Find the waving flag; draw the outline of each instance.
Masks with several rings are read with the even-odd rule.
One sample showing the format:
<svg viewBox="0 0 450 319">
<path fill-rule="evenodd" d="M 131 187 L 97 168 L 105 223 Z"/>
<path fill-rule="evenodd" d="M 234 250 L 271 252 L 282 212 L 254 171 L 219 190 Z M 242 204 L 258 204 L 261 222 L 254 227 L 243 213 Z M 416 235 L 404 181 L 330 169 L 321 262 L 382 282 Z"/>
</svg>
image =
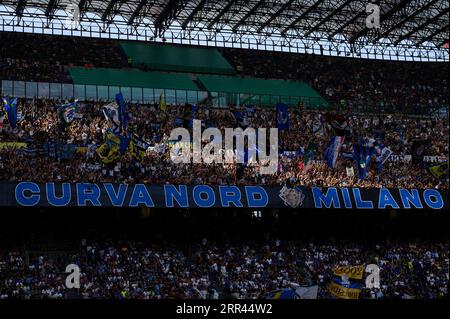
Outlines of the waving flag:
<svg viewBox="0 0 450 319">
<path fill-rule="evenodd" d="M 11 101 L 6 98 L 3 98 L 2 101 L 3 106 L 6 112 L 6 115 L 9 122 L 12 128 L 15 129 L 17 125 L 17 98 L 15 98 Z"/>
<path fill-rule="evenodd" d="M 334 136 L 330 141 L 329 147 L 328 148 L 326 152 L 326 156 L 327 163 L 330 168 L 335 168 L 337 163 L 337 161 L 342 144 L 343 145 L 345 137 L 343 136 Z"/>
<path fill-rule="evenodd" d="M 276 106 L 276 127 L 280 130 L 284 130 L 289 129 L 290 125 L 289 124 L 289 118 L 288 107 L 287 105 L 282 103 L 278 103 Z"/>
<path fill-rule="evenodd" d="M 198 110 L 198 106 L 197 105 L 193 105 L 186 103 L 184 109 L 183 123 L 183 127 L 187 128 L 191 128 L 193 124 L 193 120 L 195 119 L 196 114 Z"/>
<path fill-rule="evenodd" d="M 72 122 L 75 117 L 75 113 L 77 106 L 78 99 L 73 102 L 67 103 L 61 105 L 57 108 L 57 112 L 59 116 L 60 120 L 62 124 L 66 125 Z"/>
<path fill-rule="evenodd" d="M 338 298 L 345 299 L 359 299 L 359 296 L 361 292 L 361 285 L 356 283 L 349 282 L 348 280 L 344 280 L 339 278 L 335 278 L 329 285 L 328 287 L 330 294 Z"/>
<path fill-rule="evenodd" d="M 245 113 L 238 111 L 233 111 L 232 113 L 238 125 L 243 129 L 245 129 L 247 126 L 248 128 L 248 121 L 246 113 Z"/>
<path fill-rule="evenodd" d="M 381 170 L 383 166 L 383 165 L 392 154 L 393 152 L 389 148 L 384 146 L 383 144 L 376 142 L 374 144 L 376 155 L 376 161 L 378 165 L 378 169 Z"/>
<path fill-rule="evenodd" d="M 361 180 L 366 178 L 368 174 L 368 169 L 371 159 L 372 155 L 374 155 L 376 151 L 374 147 L 365 146 L 360 144 L 354 144 L 353 147 L 354 154 L 354 158 L 356 162 L 356 166 L 358 174 L 358 175 Z"/>
<path fill-rule="evenodd" d="M 107 120 L 110 128 L 114 133 L 119 133 L 120 131 L 120 127 L 119 108 L 117 104 L 118 103 L 113 102 L 104 106 L 103 107 L 102 111 L 106 120 Z"/>
<path fill-rule="evenodd" d="M 121 142 L 120 137 L 116 136 L 113 132 L 107 132 L 105 138 L 105 142 L 96 149 L 96 152 L 104 164 L 108 164 L 115 163 L 120 159 L 121 153 L 120 154 Z"/>
<path fill-rule="evenodd" d="M 118 114 L 120 127 L 123 128 L 124 131 L 126 131 L 129 118 L 128 114 L 126 111 L 126 107 L 122 92 L 118 92 L 115 97 L 117 105 L 118 105 Z"/>
<path fill-rule="evenodd" d="M 131 139 L 130 135 L 127 135 L 123 136 L 119 136 L 120 140 L 120 143 L 119 150 L 121 154 L 124 154 L 128 148 L 130 144 L 132 139 Z"/>
<path fill-rule="evenodd" d="M 164 112 L 166 112 L 167 108 L 167 106 L 164 95 L 164 92 L 161 92 L 159 99 L 159 109 Z"/>
<path fill-rule="evenodd" d="M 437 178 L 441 178 L 443 176 L 448 176 L 449 174 L 449 163 L 448 161 L 438 165 L 430 167 L 429 170 L 431 174 Z"/>
<path fill-rule="evenodd" d="M 247 118 L 253 118 L 255 114 L 255 110 L 254 106 L 247 106 L 246 108 L 245 106 L 245 110 L 244 112 Z"/>
</svg>

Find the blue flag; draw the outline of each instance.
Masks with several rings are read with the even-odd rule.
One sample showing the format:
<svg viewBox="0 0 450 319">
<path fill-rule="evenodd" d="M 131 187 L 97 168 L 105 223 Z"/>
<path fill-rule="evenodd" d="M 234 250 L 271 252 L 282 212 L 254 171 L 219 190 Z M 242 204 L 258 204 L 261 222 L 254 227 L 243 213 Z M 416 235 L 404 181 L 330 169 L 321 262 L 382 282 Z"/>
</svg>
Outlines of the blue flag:
<svg viewBox="0 0 450 319">
<path fill-rule="evenodd" d="M 375 147 L 365 146 L 364 146 L 360 144 L 353 144 L 354 158 L 356 162 L 356 166 L 359 178 L 362 180 L 366 178 L 368 174 L 368 168 L 372 157 L 375 153 Z"/>
<path fill-rule="evenodd" d="M 377 167 L 379 171 L 381 171 L 383 167 L 383 165 L 392 154 L 393 153 L 391 149 L 385 146 L 381 143 L 375 142 L 374 145 L 376 157 Z"/>
<path fill-rule="evenodd" d="M 125 103 L 122 92 L 118 92 L 115 97 L 117 105 L 118 105 L 118 111 L 120 126 L 125 130 L 127 129 L 127 125 L 129 118 L 128 114 L 126 111 Z"/>
<path fill-rule="evenodd" d="M 280 130 L 284 130 L 289 129 L 289 118 L 288 107 L 287 105 L 282 103 L 278 103 L 276 106 L 276 127 Z"/>
<path fill-rule="evenodd" d="M 121 154 L 124 154 L 128 148 L 130 144 L 131 141 L 131 137 L 128 135 L 124 136 L 119 136 L 120 140 L 120 145 L 119 150 Z"/>
<path fill-rule="evenodd" d="M 247 117 L 253 117 L 255 113 L 255 109 L 254 106 L 247 106 L 249 107 L 245 107 L 245 112 Z"/>
<path fill-rule="evenodd" d="M 78 99 L 76 101 L 68 103 L 61 105 L 57 108 L 57 112 L 61 121 L 64 125 L 69 123 L 72 122 L 75 117 L 75 113 L 77 106 Z"/>
<path fill-rule="evenodd" d="M 195 119 L 197 111 L 198 111 L 198 106 L 189 104 L 186 103 L 184 108 L 183 123 L 183 127 L 187 128 L 191 128 L 193 125 L 193 120 Z"/>
<path fill-rule="evenodd" d="M 183 125 L 183 119 L 181 118 L 175 118 L 174 122 L 174 126 L 177 127 L 182 127 Z"/>
<path fill-rule="evenodd" d="M 240 127 L 244 129 L 248 126 L 248 123 L 246 114 L 239 111 L 232 111 L 233 115 L 236 121 L 239 126 Z"/>
<path fill-rule="evenodd" d="M 327 161 L 328 166 L 331 168 L 335 168 L 337 163 L 337 161 L 341 147 L 344 142 L 345 137 L 343 136 L 334 136 L 330 141 L 329 146 L 326 152 L 325 157 Z"/>
<path fill-rule="evenodd" d="M 7 98 L 3 98 L 2 101 L 9 122 L 12 128 L 15 129 L 17 125 L 17 98 L 15 98 L 11 101 Z"/>
</svg>

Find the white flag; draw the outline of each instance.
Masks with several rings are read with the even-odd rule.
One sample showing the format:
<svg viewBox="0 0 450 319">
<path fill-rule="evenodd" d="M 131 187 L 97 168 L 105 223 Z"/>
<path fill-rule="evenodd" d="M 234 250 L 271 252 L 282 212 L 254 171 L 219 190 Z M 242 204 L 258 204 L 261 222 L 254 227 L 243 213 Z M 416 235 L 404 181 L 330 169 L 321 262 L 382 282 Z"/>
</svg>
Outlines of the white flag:
<svg viewBox="0 0 450 319">
<path fill-rule="evenodd" d="M 354 175 L 354 171 L 353 167 L 346 167 L 346 173 L 348 177 L 353 177 Z"/>
</svg>

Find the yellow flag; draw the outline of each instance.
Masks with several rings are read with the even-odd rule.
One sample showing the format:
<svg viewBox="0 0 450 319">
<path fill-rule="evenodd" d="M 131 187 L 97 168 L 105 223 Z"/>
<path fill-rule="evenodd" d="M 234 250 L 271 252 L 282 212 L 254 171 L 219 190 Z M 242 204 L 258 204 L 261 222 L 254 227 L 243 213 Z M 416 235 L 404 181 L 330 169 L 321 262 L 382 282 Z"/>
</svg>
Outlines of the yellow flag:
<svg viewBox="0 0 450 319">
<path fill-rule="evenodd" d="M 103 163 L 108 164 L 116 162 L 120 159 L 121 156 L 120 151 L 120 139 L 112 133 L 108 132 L 106 136 L 105 142 L 99 146 L 96 150 L 96 152 L 99 156 L 101 159 Z"/>
<path fill-rule="evenodd" d="M 341 285 L 335 282 L 331 282 L 328 288 L 330 293 L 334 296 L 343 299 L 358 299 L 361 291 L 361 289 L 352 288 L 348 288 Z"/>
<path fill-rule="evenodd" d="M 165 101 L 164 94 L 162 91 L 159 98 L 159 109 L 163 111 L 164 112 L 166 112 L 167 108 L 166 102 Z"/>
<path fill-rule="evenodd" d="M 449 168 L 449 163 L 447 160 L 447 162 L 434 166 L 430 167 L 429 169 L 433 176 L 437 177 L 435 178 L 440 178 L 442 175 L 447 174 L 448 176 Z"/>
<path fill-rule="evenodd" d="M 351 279 L 362 279 L 364 273 L 364 269 L 365 269 L 364 265 L 359 265 L 357 266 L 340 266 L 333 269 L 334 274 L 337 276 L 341 276 L 346 275 Z"/>
</svg>

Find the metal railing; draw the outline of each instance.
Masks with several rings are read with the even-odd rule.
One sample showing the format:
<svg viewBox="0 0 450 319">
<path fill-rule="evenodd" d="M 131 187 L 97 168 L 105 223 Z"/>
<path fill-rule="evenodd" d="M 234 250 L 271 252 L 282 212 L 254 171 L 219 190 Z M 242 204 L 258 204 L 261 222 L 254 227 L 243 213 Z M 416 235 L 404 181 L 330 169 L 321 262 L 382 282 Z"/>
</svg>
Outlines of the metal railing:
<svg viewBox="0 0 450 319">
<path fill-rule="evenodd" d="M 371 104 L 363 103 L 356 105 L 342 101 L 338 103 L 328 103 L 320 98 L 292 96 L 259 95 L 244 93 L 232 93 L 167 89 L 123 87 L 90 85 L 85 85 L 66 83 L 35 82 L 27 81 L 1 80 L 1 95 L 23 98 L 38 98 L 63 99 L 76 98 L 80 101 L 114 101 L 116 92 L 122 92 L 125 100 L 134 103 L 151 104 L 158 103 L 162 93 L 167 104 L 178 105 L 187 103 L 194 104 L 210 101 L 213 107 L 227 107 L 231 105 L 241 106 L 246 105 L 253 105 L 271 107 L 275 106 L 279 101 L 294 107 L 300 103 L 309 109 L 326 109 L 348 114 L 368 113 L 373 114 L 396 114 L 448 118 L 449 114 L 448 106 L 415 105 L 414 107 L 406 107 L 402 105 L 395 105 Z"/>
<path fill-rule="evenodd" d="M 242 93 L 234 93 L 198 91 L 171 89 L 145 88 L 110 86 L 90 85 L 66 83 L 35 82 L 27 81 L 1 80 L 1 91 L 2 95 L 23 98 L 37 98 L 64 99 L 75 98 L 81 101 L 110 101 L 114 100 L 115 96 L 119 91 L 123 94 L 125 101 L 135 103 L 150 104 L 159 103 L 160 96 L 163 95 L 166 103 L 179 105 L 187 103 L 194 104 L 210 101 L 213 107 L 226 107 L 232 105 L 240 106 L 245 105 L 274 106 L 276 103 L 281 102 L 291 105 L 297 105 L 300 103 L 309 108 L 324 108 L 329 105 L 323 98 L 317 97 L 265 95 Z"/>
</svg>

